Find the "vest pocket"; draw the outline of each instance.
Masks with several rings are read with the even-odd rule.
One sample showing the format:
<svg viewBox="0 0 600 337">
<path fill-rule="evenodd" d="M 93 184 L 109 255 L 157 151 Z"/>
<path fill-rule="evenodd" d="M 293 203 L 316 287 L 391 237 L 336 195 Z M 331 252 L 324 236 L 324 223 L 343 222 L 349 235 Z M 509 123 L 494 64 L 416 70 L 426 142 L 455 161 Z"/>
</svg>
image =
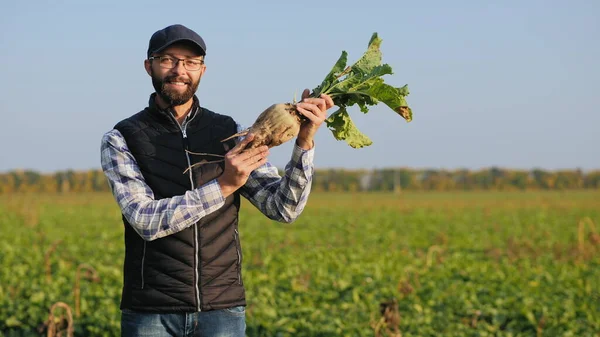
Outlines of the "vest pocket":
<svg viewBox="0 0 600 337">
<path fill-rule="evenodd" d="M 238 228 L 234 229 L 234 243 L 236 248 L 237 258 L 237 268 L 238 284 L 242 285 L 241 274 L 241 252 L 240 250 L 241 246 L 239 240 L 239 233 L 237 229 Z"/>
<path fill-rule="evenodd" d="M 141 275 L 141 289 L 144 289 L 144 270 L 146 247 L 146 242 L 144 239 L 143 244 L 143 249 L 141 261 L 141 269 L 140 267 Z"/>
</svg>

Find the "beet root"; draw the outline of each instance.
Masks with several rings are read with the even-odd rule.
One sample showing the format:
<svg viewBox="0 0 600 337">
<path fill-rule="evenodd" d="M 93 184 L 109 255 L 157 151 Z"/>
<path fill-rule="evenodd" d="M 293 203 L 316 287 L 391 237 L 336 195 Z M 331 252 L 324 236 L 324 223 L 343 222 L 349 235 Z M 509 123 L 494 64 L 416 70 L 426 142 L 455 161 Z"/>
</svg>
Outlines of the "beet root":
<svg viewBox="0 0 600 337">
<path fill-rule="evenodd" d="M 296 109 L 295 105 L 290 103 L 280 103 L 272 105 L 261 113 L 251 127 L 239 133 L 237 133 L 223 140 L 223 142 L 238 136 L 244 136 L 249 133 L 254 135 L 254 139 L 244 148 L 249 149 L 266 145 L 270 148 L 280 145 L 290 140 L 298 135 L 303 119 Z"/>
</svg>

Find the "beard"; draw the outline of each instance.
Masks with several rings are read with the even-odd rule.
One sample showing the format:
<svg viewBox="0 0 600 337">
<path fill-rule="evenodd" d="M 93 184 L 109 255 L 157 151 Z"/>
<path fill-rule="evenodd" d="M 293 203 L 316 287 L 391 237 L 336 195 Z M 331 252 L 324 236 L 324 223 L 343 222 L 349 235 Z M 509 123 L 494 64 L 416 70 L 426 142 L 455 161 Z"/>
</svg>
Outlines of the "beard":
<svg viewBox="0 0 600 337">
<path fill-rule="evenodd" d="M 153 86 L 159 96 L 170 106 L 176 106 L 184 104 L 190 100 L 194 95 L 199 85 L 200 79 L 198 79 L 194 84 L 193 80 L 181 78 L 176 75 L 160 78 L 152 71 L 151 75 Z M 166 84 L 170 82 L 182 82 L 186 84 L 186 90 L 183 92 L 167 89 Z"/>
</svg>

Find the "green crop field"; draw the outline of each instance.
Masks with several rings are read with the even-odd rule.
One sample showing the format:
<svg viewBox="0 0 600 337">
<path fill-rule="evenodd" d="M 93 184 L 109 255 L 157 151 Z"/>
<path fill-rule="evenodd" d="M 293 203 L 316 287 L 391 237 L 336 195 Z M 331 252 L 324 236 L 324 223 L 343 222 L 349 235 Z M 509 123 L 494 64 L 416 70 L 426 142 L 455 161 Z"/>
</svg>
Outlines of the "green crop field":
<svg viewBox="0 0 600 337">
<path fill-rule="evenodd" d="M 303 215 L 294 224 L 279 224 L 264 218 L 247 201 L 243 205 L 240 227 L 244 254 L 244 278 L 248 297 L 247 322 L 250 336 L 600 336 L 600 191 L 557 192 L 409 192 L 397 194 L 313 194 Z M 66 330 L 69 320 L 75 336 L 119 336 L 119 305 L 124 247 L 119 211 L 110 194 L 34 195 L 0 195 L 0 336 L 47 336 L 49 328 Z"/>
</svg>

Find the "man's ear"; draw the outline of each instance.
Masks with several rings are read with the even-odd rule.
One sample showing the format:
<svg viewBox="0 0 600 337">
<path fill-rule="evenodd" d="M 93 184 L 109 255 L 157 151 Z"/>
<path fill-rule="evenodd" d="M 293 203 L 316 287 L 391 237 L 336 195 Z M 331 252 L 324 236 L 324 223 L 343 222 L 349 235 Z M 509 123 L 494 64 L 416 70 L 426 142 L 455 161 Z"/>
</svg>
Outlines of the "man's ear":
<svg viewBox="0 0 600 337">
<path fill-rule="evenodd" d="M 151 76 L 151 65 L 150 60 L 146 59 L 145 61 L 144 59 L 144 66 L 149 76 Z"/>
</svg>

